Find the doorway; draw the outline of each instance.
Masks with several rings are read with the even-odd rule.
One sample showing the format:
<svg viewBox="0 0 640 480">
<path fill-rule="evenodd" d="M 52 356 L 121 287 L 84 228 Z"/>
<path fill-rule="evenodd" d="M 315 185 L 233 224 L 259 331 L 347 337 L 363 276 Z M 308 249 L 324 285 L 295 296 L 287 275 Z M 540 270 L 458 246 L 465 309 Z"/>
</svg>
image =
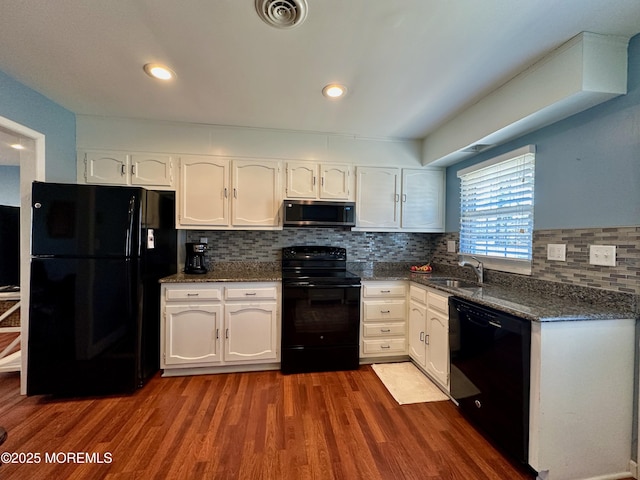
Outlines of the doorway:
<svg viewBox="0 0 640 480">
<path fill-rule="evenodd" d="M 28 314 L 29 296 L 30 274 L 31 187 L 32 181 L 45 181 L 45 138 L 43 134 L 11 120 L 0 116 L 0 137 L 11 141 L 16 140 L 23 148 L 19 150 L 15 150 L 8 146 L 5 152 L 5 145 L 0 147 L 0 151 L 8 156 L 6 162 L 16 163 L 19 168 L 20 242 L 20 305 L 23 306 L 20 311 L 21 360 L 21 394 L 26 394 L 26 351 L 28 340 Z"/>
</svg>

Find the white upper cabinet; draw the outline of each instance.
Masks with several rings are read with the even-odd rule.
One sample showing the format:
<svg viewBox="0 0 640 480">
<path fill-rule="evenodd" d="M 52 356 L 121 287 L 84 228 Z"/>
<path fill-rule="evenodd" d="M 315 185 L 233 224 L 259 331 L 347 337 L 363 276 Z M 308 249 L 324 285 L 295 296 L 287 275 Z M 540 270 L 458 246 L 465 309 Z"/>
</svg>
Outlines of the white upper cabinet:
<svg viewBox="0 0 640 480">
<path fill-rule="evenodd" d="M 180 172 L 177 193 L 177 225 L 184 228 L 193 227 L 225 227 L 229 225 L 229 164 L 227 160 L 214 157 L 194 156 L 180 158 Z"/>
<path fill-rule="evenodd" d="M 429 231 L 444 231 L 445 209 L 445 171 L 440 169 L 402 169 L 401 221 L 402 229 L 417 229 Z"/>
<path fill-rule="evenodd" d="M 180 159 L 180 169 L 177 193 L 177 228 L 222 229 L 238 228 L 245 229 L 272 229 L 281 228 L 279 215 L 281 204 L 280 162 L 256 160 L 232 160 L 211 156 L 185 156 Z"/>
<path fill-rule="evenodd" d="M 353 189 L 351 185 L 352 181 L 352 166 L 344 165 L 320 164 L 320 199 L 351 200 L 351 193 Z"/>
<path fill-rule="evenodd" d="M 390 228 L 397 229 L 400 225 L 399 205 L 400 195 L 400 169 L 396 168 L 358 167 L 357 172 L 356 227 L 361 229 L 376 228 Z"/>
<path fill-rule="evenodd" d="M 249 160 L 232 160 L 232 227 L 278 227 L 280 223 L 280 208 L 282 203 L 280 181 L 280 162 Z"/>
<path fill-rule="evenodd" d="M 318 179 L 317 164 L 309 163 L 300 163 L 288 162 L 286 168 L 286 186 L 285 197 L 289 199 L 315 199 L 318 195 Z"/>
<path fill-rule="evenodd" d="M 410 169 L 367 167 L 357 167 L 357 181 L 356 230 L 385 231 L 444 232 L 445 196 L 445 177 L 443 169 Z"/>
<path fill-rule="evenodd" d="M 122 152 L 104 151 L 80 151 L 78 155 L 78 183 L 110 185 L 141 186 L 159 188 L 170 188 L 173 183 L 173 159 L 171 155 L 151 153 L 138 153 L 130 154 Z"/>
<path fill-rule="evenodd" d="M 287 162 L 286 171 L 285 198 L 292 199 L 315 199 L 338 200 L 351 200 L 352 167 L 348 165 L 328 164 L 319 164 L 308 162 Z"/>
</svg>

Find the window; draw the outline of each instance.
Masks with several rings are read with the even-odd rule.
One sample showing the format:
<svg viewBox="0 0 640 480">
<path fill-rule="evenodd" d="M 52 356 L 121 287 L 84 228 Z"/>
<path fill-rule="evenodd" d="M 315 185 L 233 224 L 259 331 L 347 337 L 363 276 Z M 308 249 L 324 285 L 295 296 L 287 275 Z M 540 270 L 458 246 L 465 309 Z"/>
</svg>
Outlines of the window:
<svg viewBox="0 0 640 480">
<path fill-rule="evenodd" d="M 479 256 L 487 267 L 518 273 L 531 273 L 534 202 L 535 146 L 530 145 L 459 171 L 457 176 L 461 179 L 460 224 L 460 254 Z"/>
</svg>

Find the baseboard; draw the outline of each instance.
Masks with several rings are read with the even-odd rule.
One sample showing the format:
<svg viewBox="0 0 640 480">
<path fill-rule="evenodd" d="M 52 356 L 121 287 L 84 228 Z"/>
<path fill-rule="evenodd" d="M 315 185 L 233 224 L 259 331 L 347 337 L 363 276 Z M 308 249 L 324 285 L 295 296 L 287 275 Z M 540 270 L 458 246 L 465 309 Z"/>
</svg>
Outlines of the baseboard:
<svg viewBox="0 0 640 480">
<path fill-rule="evenodd" d="M 630 460 L 630 472 L 632 476 L 636 479 L 638 479 L 640 478 L 639 469 L 638 463 L 632 460 Z"/>
</svg>

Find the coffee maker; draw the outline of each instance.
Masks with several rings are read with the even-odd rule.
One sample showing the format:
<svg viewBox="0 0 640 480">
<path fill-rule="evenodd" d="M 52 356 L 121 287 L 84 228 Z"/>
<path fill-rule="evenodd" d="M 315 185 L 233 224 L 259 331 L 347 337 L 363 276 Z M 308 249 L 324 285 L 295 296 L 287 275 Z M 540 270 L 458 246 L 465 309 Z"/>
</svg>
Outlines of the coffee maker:
<svg viewBox="0 0 640 480">
<path fill-rule="evenodd" d="M 184 272 L 188 274 L 203 274 L 207 273 L 207 270 L 205 262 L 206 243 L 186 243 L 186 256 Z"/>
</svg>

